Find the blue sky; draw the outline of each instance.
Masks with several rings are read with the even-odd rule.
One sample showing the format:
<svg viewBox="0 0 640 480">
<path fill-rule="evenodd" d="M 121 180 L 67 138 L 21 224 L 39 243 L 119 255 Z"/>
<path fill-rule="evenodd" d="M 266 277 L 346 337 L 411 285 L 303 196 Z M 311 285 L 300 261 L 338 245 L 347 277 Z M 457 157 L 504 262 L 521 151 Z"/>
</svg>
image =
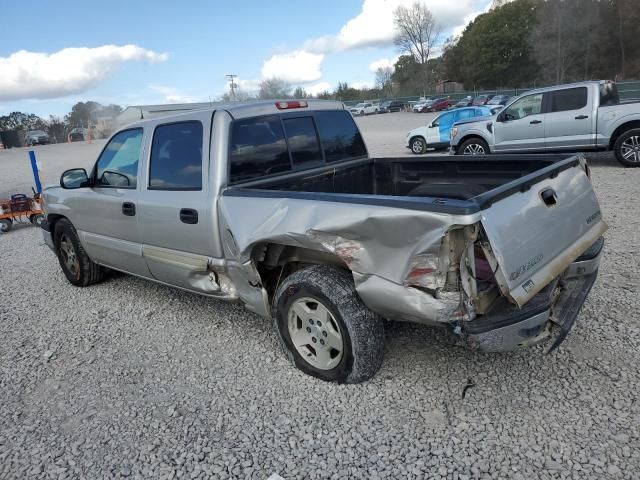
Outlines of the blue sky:
<svg viewBox="0 0 640 480">
<path fill-rule="evenodd" d="M 398 54 L 392 43 L 393 26 L 391 13 L 398 4 L 410 4 L 414 0 L 325 0 L 321 2 L 285 1 L 260 2 L 182 1 L 126 1 L 113 0 L 100 10 L 95 2 L 68 4 L 32 1 L 8 2 L 3 6 L 0 36 L 0 115 L 16 110 L 35 113 L 42 116 L 66 114 L 75 102 L 88 100 L 125 105 L 216 99 L 227 90 L 226 74 L 237 74 L 243 91 L 252 92 L 262 78 L 277 76 L 313 91 L 333 88 L 341 80 L 357 86 L 373 84 L 375 66 L 390 64 Z M 443 27 L 443 38 L 462 29 L 467 22 L 486 8 L 490 0 L 423 0 Z"/>
</svg>

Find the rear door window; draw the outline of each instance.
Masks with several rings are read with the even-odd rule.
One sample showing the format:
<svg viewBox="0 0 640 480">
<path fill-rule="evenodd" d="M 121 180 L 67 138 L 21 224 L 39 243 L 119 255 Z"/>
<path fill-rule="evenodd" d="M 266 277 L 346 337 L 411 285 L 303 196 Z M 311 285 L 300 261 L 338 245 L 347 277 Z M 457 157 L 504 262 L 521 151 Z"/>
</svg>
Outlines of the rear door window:
<svg viewBox="0 0 640 480">
<path fill-rule="evenodd" d="M 314 123 L 313 118 L 309 117 L 290 118 L 283 119 L 283 123 L 294 168 L 309 168 L 314 166 L 323 164 L 323 160 L 319 142 Z"/>
<path fill-rule="evenodd" d="M 584 108 L 587 104 L 588 91 L 586 87 L 580 87 L 576 88 L 564 89 L 552 92 L 551 101 L 551 112 L 558 112 L 574 110 L 578 110 Z"/>
<path fill-rule="evenodd" d="M 271 115 L 234 121 L 232 129 L 230 160 L 230 181 L 235 182 L 291 170 L 291 164 L 282 126 L 279 116 Z"/>
<path fill-rule="evenodd" d="M 318 111 L 314 114 L 325 155 L 326 162 L 333 162 L 347 159 L 363 157 L 367 155 L 367 151 L 361 135 L 352 117 L 347 111 L 341 110 L 335 111 Z"/>
<path fill-rule="evenodd" d="M 202 123 L 198 121 L 188 121 L 163 125 L 159 125 L 155 130 L 153 138 L 149 171 L 149 189 L 164 190 L 202 190 L 202 155 L 203 133 Z"/>
<path fill-rule="evenodd" d="M 456 116 L 455 121 L 458 121 L 471 118 L 475 116 L 474 111 L 476 110 L 474 109 L 463 109 L 456 112 Z"/>
</svg>

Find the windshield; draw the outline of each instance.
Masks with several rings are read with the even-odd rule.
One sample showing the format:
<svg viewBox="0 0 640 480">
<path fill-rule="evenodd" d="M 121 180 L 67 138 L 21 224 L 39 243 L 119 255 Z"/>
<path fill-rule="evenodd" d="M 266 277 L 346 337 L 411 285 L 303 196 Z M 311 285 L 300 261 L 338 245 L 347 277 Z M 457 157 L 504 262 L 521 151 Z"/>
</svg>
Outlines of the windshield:
<svg viewBox="0 0 640 480">
<path fill-rule="evenodd" d="M 45 135 L 45 132 L 41 130 L 36 130 L 34 131 L 30 131 L 29 134 L 32 135 Z"/>
<path fill-rule="evenodd" d="M 505 97 L 503 96 L 496 96 L 489 100 L 488 104 L 493 105 L 499 104 Z"/>
<path fill-rule="evenodd" d="M 355 108 L 362 107 L 363 107 L 367 104 L 364 103 L 360 103 L 356 105 Z"/>
</svg>

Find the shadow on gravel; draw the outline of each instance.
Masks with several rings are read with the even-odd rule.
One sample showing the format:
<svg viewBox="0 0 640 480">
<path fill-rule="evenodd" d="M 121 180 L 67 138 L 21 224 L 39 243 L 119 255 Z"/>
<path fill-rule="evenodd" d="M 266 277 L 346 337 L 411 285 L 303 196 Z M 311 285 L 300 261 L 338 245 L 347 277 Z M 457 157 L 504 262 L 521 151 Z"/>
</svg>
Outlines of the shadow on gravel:
<svg viewBox="0 0 640 480">
<path fill-rule="evenodd" d="M 599 152 L 597 153 L 585 153 L 589 166 L 599 166 L 616 167 L 625 168 L 617 161 L 613 152 Z"/>
</svg>

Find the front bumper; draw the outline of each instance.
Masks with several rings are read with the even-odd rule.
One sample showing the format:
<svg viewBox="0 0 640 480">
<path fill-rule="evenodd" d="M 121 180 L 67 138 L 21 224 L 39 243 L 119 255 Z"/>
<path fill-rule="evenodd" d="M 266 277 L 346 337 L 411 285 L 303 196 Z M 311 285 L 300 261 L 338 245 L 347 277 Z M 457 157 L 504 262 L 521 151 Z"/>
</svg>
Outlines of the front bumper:
<svg viewBox="0 0 640 480">
<path fill-rule="evenodd" d="M 581 308 L 585 301 L 596 279 L 604 242 L 602 237 L 585 252 L 563 272 L 562 276 L 553 281 L 520 309 L 506 302 L 493 308 L 490 314 L 484 315 L 464 324 L 461 329 L 461 333 L 467 344 L 472 348 L 492 352 L 510 351 L 540 343 L 556 336 L 550 351 L 558 347 L 566 337 L 573 326 Z"/>
<path fill-rule="evenodd" d="M 54 248 L 54 244 L 51 229 L 49 222 L 48 222 L 45 218 L 40 225 L 44 241 L 47 246 L 53 251 L 55 251 Z"/>
</svg>

